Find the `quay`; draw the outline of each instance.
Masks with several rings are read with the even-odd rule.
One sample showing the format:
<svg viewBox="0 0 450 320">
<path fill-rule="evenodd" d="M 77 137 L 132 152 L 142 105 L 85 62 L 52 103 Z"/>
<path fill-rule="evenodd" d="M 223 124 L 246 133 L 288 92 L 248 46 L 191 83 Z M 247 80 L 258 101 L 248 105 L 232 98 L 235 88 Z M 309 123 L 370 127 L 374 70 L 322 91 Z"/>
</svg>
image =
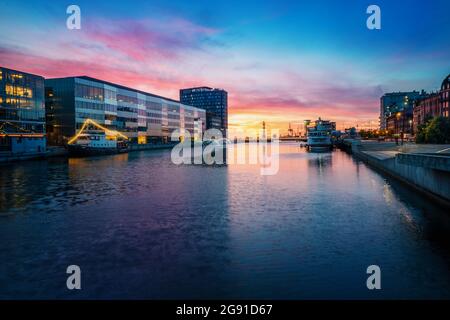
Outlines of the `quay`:
<svg viewBox="0 0 450 320">
<path fill-rule="evenodd" d="M 416 190 L 431 198 L 444 207 L 450 208 L 450 145 L 422 144 L 406 143 L 402 145 L 398 145 L 392 142 L 363 141 L 355 139 L 345 139 L 338 146 L 338 147 L 353 154 L 354 157 L 363 161 L 376 169 L 380 170 L 412 187 Z"/>
<path fill-rule="evenodd" d="M 8 152 L 0 152 L 0 164 L 4 164 L 13 162 L 18 161 L 33 160 L 53 158 L 58 157 L 67 157 L 69 156 L 67 148 L 60 146 L 48 146 L 46 152 L 26 152 L 15 154 Z M 152 144 L 134 144 L 130 145 L 129 152 L 149 150 L 168 149 L 172 148 L 176 143 Z"/>
<path fill-rule="evenodd" d="M 33 160 L 53 158 L 60 157 L 69 157 L 68 149 L 62 146 L 48 146 L 46 152 L 37 153 L 31 152 L 26 152 L 12 155 L 14 154 L 4 152 L 0 152 L 0 164 L 5 164 L 18 161 Z M 157 144 L 152 143 L 144 144 L 130 144 L 128 152 L 151 150 L 171 149 L 179 142 L 170 142 Z M 212 151 L 206 157 L 213 157 Z"/>
</svg>

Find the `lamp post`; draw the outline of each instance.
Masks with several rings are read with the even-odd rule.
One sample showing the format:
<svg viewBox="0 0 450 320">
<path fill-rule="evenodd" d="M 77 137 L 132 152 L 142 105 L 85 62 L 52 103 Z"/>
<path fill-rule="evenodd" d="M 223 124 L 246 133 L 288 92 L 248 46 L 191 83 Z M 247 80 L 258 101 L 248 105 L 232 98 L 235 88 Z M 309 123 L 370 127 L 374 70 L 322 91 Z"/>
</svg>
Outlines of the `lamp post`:
<svg viewBox="0 0 450 320">
<path fill-rule="evenodd" d="M 398 144 L 398 135 L 400 132 L 401 142 L 403 145 L 403 133 L 400 129 L 400 127 L 399 122 L 402 115 L 402 113 L 401 112 L 397 112 L 396 117 L 396 144 Z"/>
</svg>

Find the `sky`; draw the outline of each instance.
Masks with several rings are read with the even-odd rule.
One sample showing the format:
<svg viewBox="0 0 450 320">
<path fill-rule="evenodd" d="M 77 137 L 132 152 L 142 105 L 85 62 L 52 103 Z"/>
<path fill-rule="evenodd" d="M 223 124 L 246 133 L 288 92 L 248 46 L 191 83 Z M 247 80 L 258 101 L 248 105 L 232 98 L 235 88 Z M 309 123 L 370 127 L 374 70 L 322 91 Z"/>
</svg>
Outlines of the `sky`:
<svg viewBox="0 0 450 320">
<path fill-rule="evenodd" d="M 385 92 L 418 90 L 437 91 L 443 79 L 450 73 L 450 24 L 448 20 L 450 1 L 370 0 L 326 1 L 322 0 L 304 1 L 266 0 L 262 1 L 231 0 L 223 1 L 204 0 L 124 1 L 20 1 L 0 0 L 0 65 L 48 77 L 60 77 L 85 75 L 128 86 L 175 99 L 179 99 L 179 89 L 194 86 L 206 86 L 222 88 L 229 92 L 229 124 L 231 129 L 259 128 L 264 120 L 268 127 L 286 131 L 290 123 L 293 129 L 301 128 L 302 120 L 322 118 L 336 121 L 339 128 L 354 126 L 376 128 L 378 124 L 379 99 Z M 81 9 L 81 30 L 70 30 L 66 27 L 67 7 L 76 3 Z M 367 6 L 377 4 L 381 10 L 381 30 L 369 30 L 366 26 Z"/>
</svg>

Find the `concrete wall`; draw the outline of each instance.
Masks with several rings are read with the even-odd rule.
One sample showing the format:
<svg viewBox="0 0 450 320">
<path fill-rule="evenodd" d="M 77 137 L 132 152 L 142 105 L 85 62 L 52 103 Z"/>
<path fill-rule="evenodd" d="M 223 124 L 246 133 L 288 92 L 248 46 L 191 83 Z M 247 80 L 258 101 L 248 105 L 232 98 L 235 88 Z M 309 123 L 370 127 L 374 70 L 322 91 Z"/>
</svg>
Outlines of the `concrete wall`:
<svg viewBox="0 0 450 320">
<path fill-rule="evenodd" d="M 20 138 L 12 137 L 11 140 L 11 149 L 12 155 L 15 155 L 29 153 L 46 153 L 46 138 L 32 138 L 24 137 Z"/>
<path fill-rule="evenodd" d="M 387 159 L 382 160 L 370 155 L 363 153 L 360 149 L 360 144 L 354 143 L 352 146 L 352 152 L 356 157 L 381 170 L 406 183 L 432 197 L 444 205 L 450 207 L 450 172 L 431 168 L 405 164 L 400 162 L 397 156 Z"/>
<path fill-rule="evenodd" d="M 0 163 L 11 162 L 21 160 L 25 160 L 44 157 L 47 155 L 46 142 L 46 138 L 37 138 L 35 137 L 31 138 L 25 137 L 19 138 L 15 137 L 11 137 L 11 147 L 10 151 L 0 152 Z"/>
</svg>

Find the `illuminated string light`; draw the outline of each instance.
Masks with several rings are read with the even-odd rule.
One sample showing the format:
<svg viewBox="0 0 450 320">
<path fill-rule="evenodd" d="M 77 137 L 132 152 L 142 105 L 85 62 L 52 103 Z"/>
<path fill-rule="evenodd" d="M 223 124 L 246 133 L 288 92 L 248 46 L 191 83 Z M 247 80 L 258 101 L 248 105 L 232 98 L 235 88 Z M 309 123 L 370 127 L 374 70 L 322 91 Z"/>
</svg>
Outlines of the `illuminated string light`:
<svg viewBox="0 0 450 320">
<path fill-rule="evenodd" d="M 68 145 L 74 143 L 83 132 L 88 125 L 90 124 L 104 131 L 107 135 L 118 136 L 119 136 L 127 140 L 128 140 L 128 137 L 121 133 L 115 130 L 111 130 L 104 127 L 98 123 L 93 120 L 88 118 L 89 119 L 86 119 L 78 133 L 72 138 L 68 141 Z"/>
</svg>

